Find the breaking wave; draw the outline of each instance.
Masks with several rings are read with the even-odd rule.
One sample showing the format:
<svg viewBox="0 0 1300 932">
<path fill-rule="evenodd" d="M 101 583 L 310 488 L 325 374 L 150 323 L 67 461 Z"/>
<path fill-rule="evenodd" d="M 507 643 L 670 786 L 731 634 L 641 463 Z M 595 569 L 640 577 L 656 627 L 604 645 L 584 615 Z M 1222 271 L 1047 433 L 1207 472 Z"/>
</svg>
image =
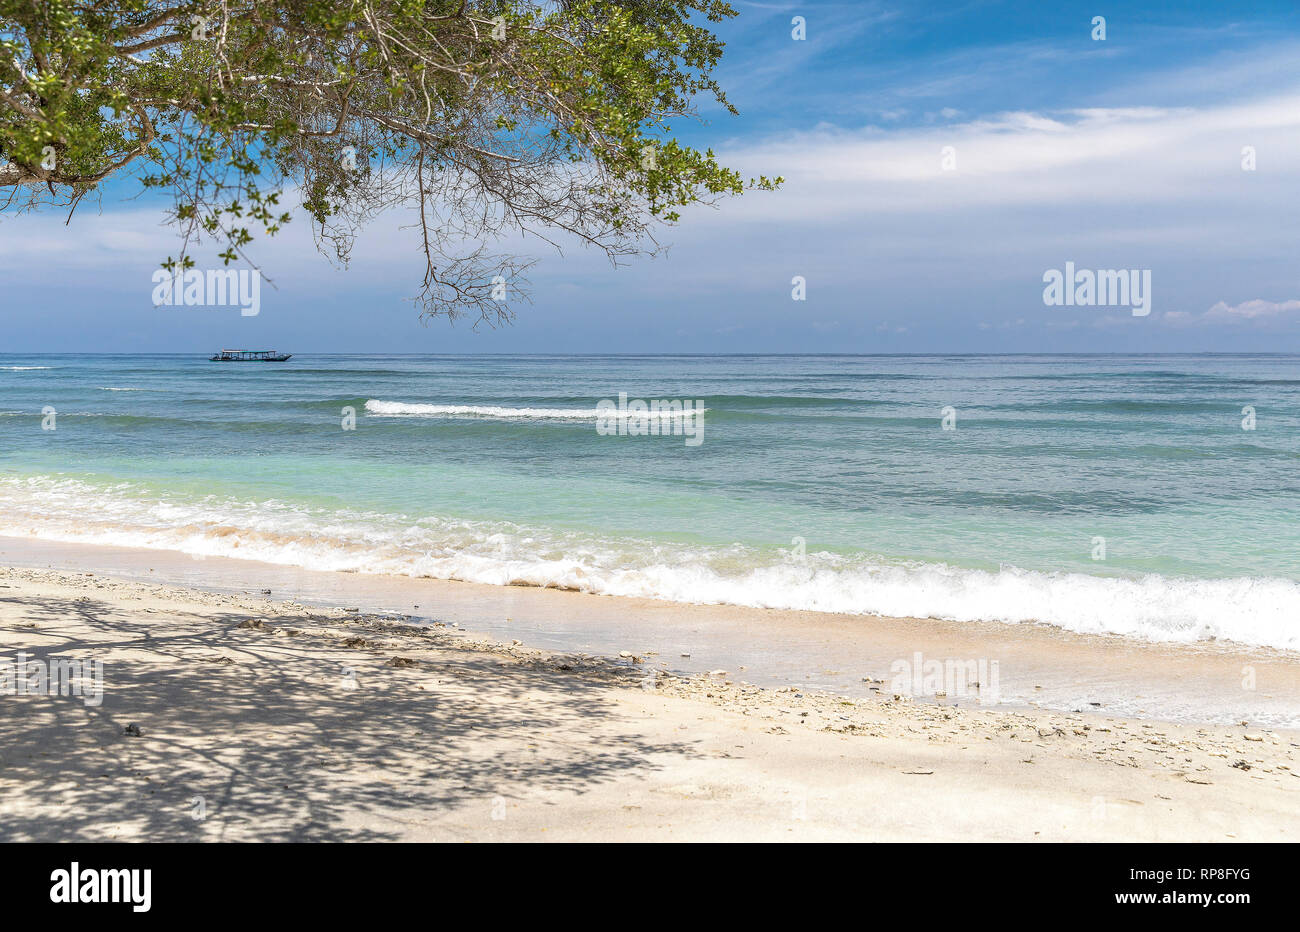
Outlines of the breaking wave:
<svg viewBox="0 0 1300 932">
<path fill-rule="evenodd" d="M 574 421 L 593 420 L 600 416 L 607 417 L 624 417 L 651 420 L 668 420 L 693 416 L 703 409 L 683 411 L 629 412 L 621 415 L 616 411 L 601 411 L 596 408 L 582 409 L 555 408 L 511 407 L 484 405 L 451 405 L 408 403 L 377 400 L 372 399 L 365 403 L 365 411 L 372 416 L 397 417 L 471 417 L 497 419 L 511 419 L 562 420 Z"/>
<path fill-rule="evenodd" d="M 1258 646 L 1300 650 L 1300 583 L 1271 577 L 1205 579 L 1157 575 L 1103 577 L 1074 572 L 1041 572 L 1006 566 L 991 571 L 935 563 L 901 562 L 864 554 L 810 553 L 799 559 L 786 552 L 744 547 L 692 546 L 431 515 L 417 518 L 384 513 L 326 509 L 277 500 L 251 501 L 212 496 L 183 501 L 168 500 L 131 483 L 97 485 L 70 478 L 0 478 L 0 535 L 178 551 L 197 556 L 227 556 L 316 569 L 571 589 L 605 595 L 791 610 L 1014 623 L 1042 622 L 1080 633 L 1110 633 L 1172 643 L 1222 639 Z"/>
</svg>

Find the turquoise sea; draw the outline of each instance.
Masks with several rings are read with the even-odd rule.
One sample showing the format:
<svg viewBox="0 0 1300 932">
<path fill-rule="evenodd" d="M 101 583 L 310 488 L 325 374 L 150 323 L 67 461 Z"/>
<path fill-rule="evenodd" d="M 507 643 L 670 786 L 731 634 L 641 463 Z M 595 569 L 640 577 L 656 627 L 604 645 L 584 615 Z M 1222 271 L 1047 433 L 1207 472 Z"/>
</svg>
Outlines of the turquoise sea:
<svg viewBox="0 0 1300 932">
<path fill-rule="evenodd" d="M 1290 355 L 1030 356 L 295 356 L 286 363 L 212 363 L 203 355 L 9 355 L 0 355 L 0 534 L 226 555 L 321 569 L 554 586 L 675 601 L 1012 622 L 1042 621 L 1072 630 L 1187 642 L 1213 637 L 1260 645 L 1300 648 L 1300 357 Z M 649 436 L 597 430 L 596 408 L 622 394 L 633 400 L 702 401 L 699 419 L 663 413 Z"/>
</svg>

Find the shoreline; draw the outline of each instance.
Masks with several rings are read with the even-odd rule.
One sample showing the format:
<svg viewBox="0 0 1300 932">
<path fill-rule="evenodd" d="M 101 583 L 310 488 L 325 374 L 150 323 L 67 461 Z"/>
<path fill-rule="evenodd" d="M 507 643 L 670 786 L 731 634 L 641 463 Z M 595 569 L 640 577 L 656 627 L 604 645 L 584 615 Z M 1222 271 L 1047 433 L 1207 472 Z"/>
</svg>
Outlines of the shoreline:
<svg viewBox="0 0 1300 932">
<path fill-rule="evenodd" d="M 437 622 L 417 625 L 340 609 L 73 572 L 0 569 L 0 641 L 3 653 L 104 659 L 104 703 L 91 707 L 75 697 L 0 696 L 0 808 L 0 834 L 10 840 L 620 840 L 1293 840 L 1300 835 L 1300 735 L 1272 729 L 1169 725 L 1091 714 L 999 711 L 743 684 L 737 673 L 672 675 L 657 656 L 603 657 L 539 649 L 471 635 Z"/>
<path fill-rule="evenodd" d="M 1300 729 L 1300 654 L 1274 648 L 1253 648 L 1226 642 L 1162 643 L 1115 635 L 1083 635 L 1047 625 L 968 622 L 699 605 L 533 587 L 497 586 L 472 582 L 322 571 L 223 557 L 195 558 L 178 552 L 0 537 L 0 564 L 94 572 L 147 582 L 166 582 L 224 593 L 262 593 L 324 607 L 356 607 L 371 613 L 448 622 L 491 638 L 520 641 L 539 648 L 616 656 L 622 651 L 671 659 L 673 669 L 686 674 L 725 668 L 760 686 L 777 688 L 793 685 L 867 698 L 891 686 L 897 664 L 916 659 L 997 664 L 1001 708 L 1113 714 L 1172 723 L 1237 724 Z M 953 694 L 945 703 L 987 705 L 986 696 Z"/>
</svg>

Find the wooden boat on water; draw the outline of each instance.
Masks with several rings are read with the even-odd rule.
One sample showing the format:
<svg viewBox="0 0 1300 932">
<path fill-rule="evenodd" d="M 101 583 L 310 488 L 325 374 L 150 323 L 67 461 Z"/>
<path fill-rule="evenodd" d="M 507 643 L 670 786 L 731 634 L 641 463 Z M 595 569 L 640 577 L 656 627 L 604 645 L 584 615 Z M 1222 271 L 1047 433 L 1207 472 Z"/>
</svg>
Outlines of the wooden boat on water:
<svg viewBox="0 0 1300 932">
<path fill-rule="evenodd" d="M 273 350 L 254 351 L 250 350 L 223 350 L 211 357 L 209 361 L 249 361 L 272 362 L 282 362 L 290 359 L 292 354 L 285 354 L 277 353 Z"/>
</svg>

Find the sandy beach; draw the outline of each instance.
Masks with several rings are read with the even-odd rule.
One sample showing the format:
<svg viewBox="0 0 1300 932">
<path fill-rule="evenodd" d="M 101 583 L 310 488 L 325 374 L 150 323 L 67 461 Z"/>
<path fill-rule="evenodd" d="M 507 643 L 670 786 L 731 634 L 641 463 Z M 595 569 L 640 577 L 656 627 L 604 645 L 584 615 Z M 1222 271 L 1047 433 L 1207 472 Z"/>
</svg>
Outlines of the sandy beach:
<svg viewBox="0 0 1300 932">
<path fill-rule="evenodd" d="M 898 699 L 879 691 L 853 697 L 798 687 L 760 688 L 736 671 L 673 673 L 685 659 L 660 653 L 598 656 L 536 649 L 517 641 L 469 633 L 450 622 L 415 625 L 398 617 L 68 571 L 11 568 L 0 571 L 0 658 L 102 660 L 102 702 L 82 696 L 0 695 L 0 840 L 340 840 L 477 841 L 509 840 L 1278 841 L 1300 838 L 1300 735 L 1267 727 L 1185 724 L 1055 711 L 1007 711 Z"/>
</svg>

